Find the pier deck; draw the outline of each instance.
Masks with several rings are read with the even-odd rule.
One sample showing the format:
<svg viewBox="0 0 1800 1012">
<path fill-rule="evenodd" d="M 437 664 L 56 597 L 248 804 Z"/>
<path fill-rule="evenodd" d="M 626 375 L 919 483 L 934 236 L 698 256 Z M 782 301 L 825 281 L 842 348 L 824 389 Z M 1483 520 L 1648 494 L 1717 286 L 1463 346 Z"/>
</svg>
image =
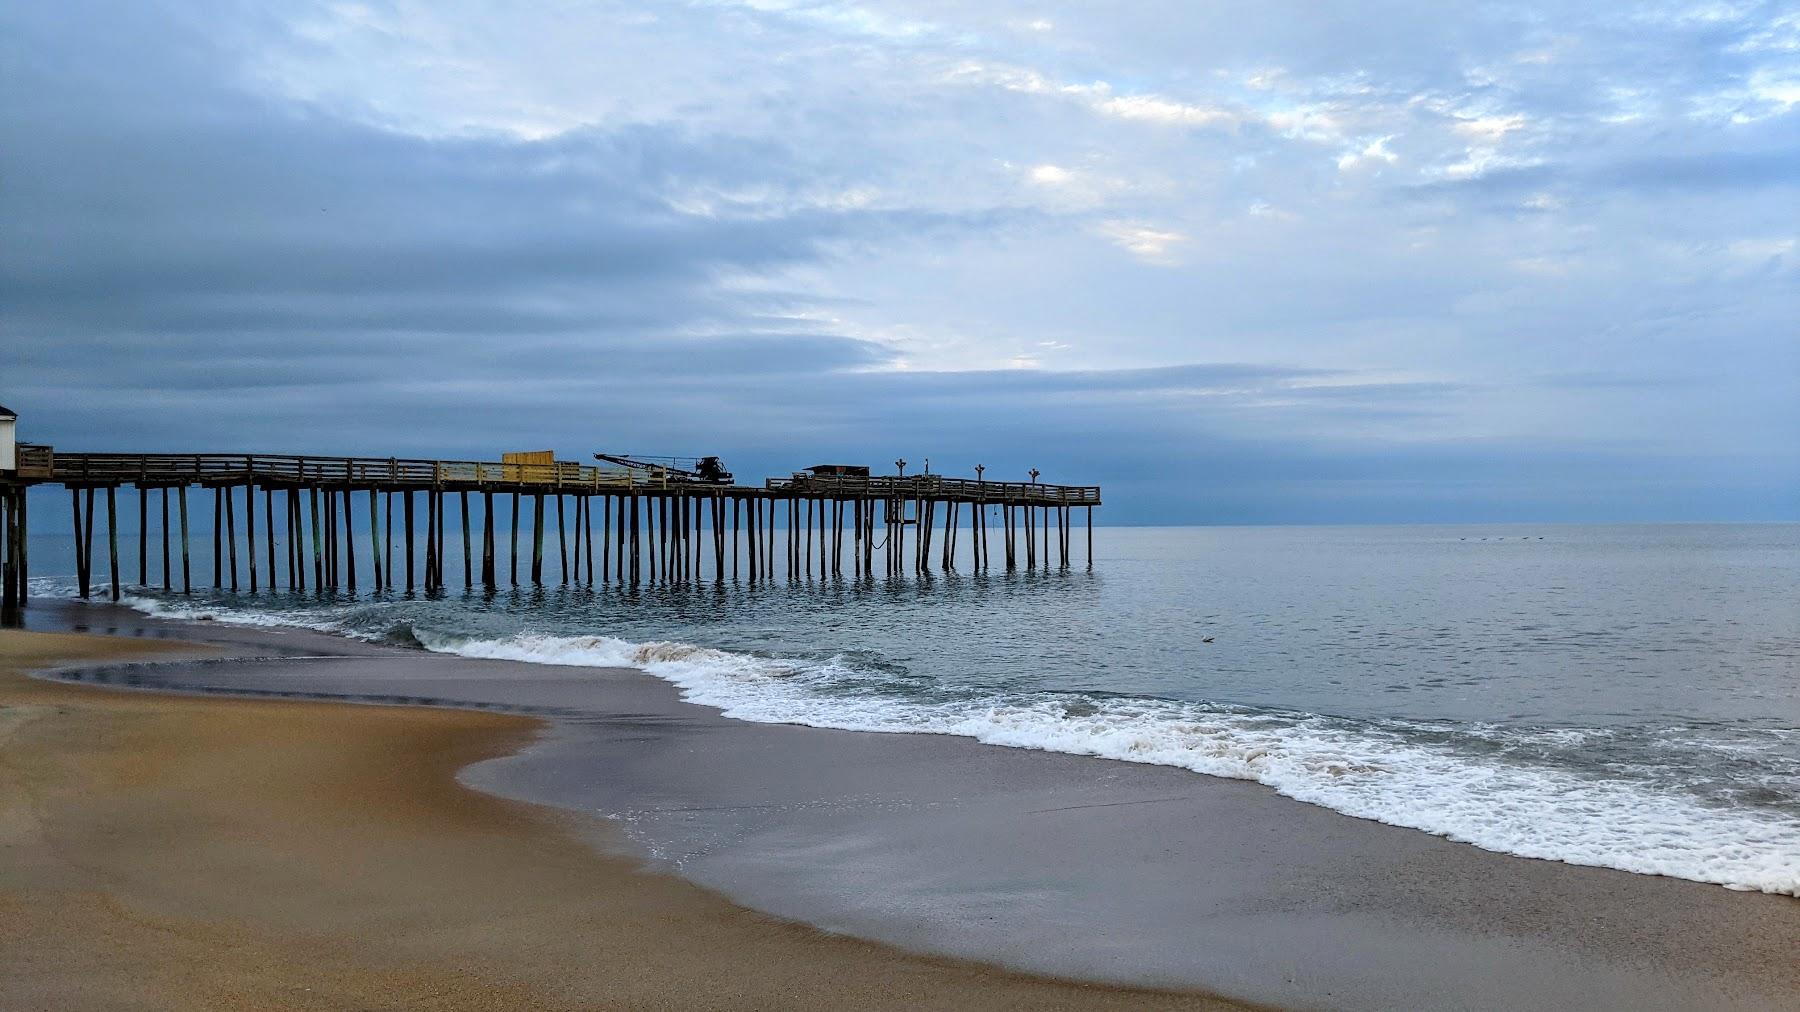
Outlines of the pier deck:
<svg viewBox="0 0 1800 1012">
<path fill-rule="evenodd" d="M 798 474 L 768 479 L 760 486 L 683 481 L 656 472 L 567 462 L 531 463 L 245 453 L 67 453 L 21 443 L 17 471 L 0 475 L 0 621 L 16 622 L 26 601 L 26 487 L 54 483 L 70 490 L 80 594 L 92 593 L 97 496 L 104 495 L 111 597 L 121 596 L 117 497 L 122 489 L 134 490 L 138 516 L 138 585 L 150 586 L 151 504 L 159 495 L 161 587 L 192 589 L 188 489 L 212 491 L 212 586 L 276 589 L 284 560 L 286 587 L 357 591 L 357 502 L 366 498 L 366 585 L 373 589 L 438 592 L 448 589 L 446 517 L 454 511 L 461 531 L 463 587 L 495 590 L 501 583 L 497 515 L 510 519 L 509 585 L 520 584 L 520 531 L 529 521 L 529 583 L 544 584 L 548 503 L 554 501 L 557 573 L 560 583 L 638 585 L 746 578 L 752 582 L 845 576 L 844 555 L 854 577 L 959 569 L 961 535 L 968 530 L 970 569 L 989 569 L 989 515 L 996 511 L 1006 569 L 1070 566 L 1074 509 L 1085 509 L 1088 565 L 1092 563 L 1092 508 L 1101 505 L 1100 487 L 956 478 L 939 475 L 875 476 Z M 179 582 L 174 577 L 170 492 L 179 522 Z M 401 498 L 403 557 L 395 551 L 395 495 Z M 420 533 L 424 541 L 422 580 L 414 561 Z M 424 529 L 414 524 L 423 495 Z M 263 537 L 257 541 L 259 492 Z"/>
</svg>

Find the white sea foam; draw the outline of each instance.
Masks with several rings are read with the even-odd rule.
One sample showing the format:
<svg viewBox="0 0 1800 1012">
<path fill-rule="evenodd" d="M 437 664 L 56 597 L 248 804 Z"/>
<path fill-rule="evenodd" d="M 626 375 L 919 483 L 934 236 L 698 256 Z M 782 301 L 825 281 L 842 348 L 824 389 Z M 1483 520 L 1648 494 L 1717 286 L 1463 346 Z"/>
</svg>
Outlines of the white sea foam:
<svg viewBox="0 0 1800 1012">
<path fill-rule="evenodd" d="M 1432 833 L 1496 852 L 1716 883 L 1730 888 L 1800 896 L 1800 816 L 1768 807 L 1725 807 L 1641 779 L 1607 778 L 1545 764 L 1514 762 L 1437 743 L 1447 725 L 1365 721 L 1170 700 L 1048 693 L 914 694 L 892 691 L 880 675 L 841 662 L 772 659 L 675 642 L 635 643 L 605 635 L 565 636 L 525 632 L 487 639 L 415 628 L 413 635 L 427 649 L 464 656 L 560 665 L 639 668 L 679 686 L 684 697 L 738 719 L 866 731 L 950 734 L 994 744 L 1161 765 L 1265 784 L 1286 796 L 1358 817 Z M 347 615 L 327 609 L 288 614 L 130 598 L 126 603 L 154 615 L 333 631 L 371 640 L 380 636 L 346 625 Z M 1491 741 L 1535 733 L 1483 725 L 1475 736 Z M 1566 745 L 1570 735 L 1607 736 L 1607 729 L 1542 731 Z"/>
<path fill-rule="evenodd" d="M 786 662 L 679 643 L 632 643 L 611 637 L 520 634 L 496 640 L 420 635 L 427 648 L 468 656 L 564 665 L 638 667 L 678 685 L 690 702 L 714 706 L 733 718 L 854 730 L 961 735 L 992 744 L 1178 767 L 1209 775 L 1257 781 L 1289 797 L 1362 818 L 1420 830 L 1504 853 L 1717 883 L 1731 888 L 1800 895 L 1800 822 L 1761 810 L 1712 808 L 1694 798 L 1623 779 L 1596 779 L 1553 768 L 1482 761 L 1441 746 L 1410 741 L 1401 726 L 1161 700 L 1034 693 L 923 701 L 873 692 L 843 693 L 844 665 Z"/>
</svg>

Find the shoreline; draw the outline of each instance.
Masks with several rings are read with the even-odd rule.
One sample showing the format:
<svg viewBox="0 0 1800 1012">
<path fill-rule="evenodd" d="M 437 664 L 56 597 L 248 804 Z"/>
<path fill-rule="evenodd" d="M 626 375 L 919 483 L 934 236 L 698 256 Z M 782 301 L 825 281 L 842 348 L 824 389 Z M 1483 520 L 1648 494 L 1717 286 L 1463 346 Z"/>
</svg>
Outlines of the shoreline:
<svg viewBox="0 0 1800 1012">
<path fill-rule="evenodd" d="M 4 632 L 0 638 L 0 778 L 13 782 L 0 812 L 7 867 L 0 874 L 0 949 L 12 969 L 0 986 L 0 1004 L 11 1006 L 337 1008 L 430 1004 L 437 1008 L 746 1005 L 805 1007 L 1024 1005 L 1059 1008 L 1242 1008 L 1207 996 L 1116 988 L 1029 976 L 906 952 L 769 918 L 628 858 L 605 854 L 578 839 L 573 818 L 475 791 L 456 776 L 468 764 L 512 753 L 541 733 L 540 721 L 526 717 L 424 707 L 355 707 L 333 702 L 206 698 L 166 693 L 110 692 L 22 673 L 52 664 L 133 664 L 229 654 L 179 643 L 73 634 Z"/>
<path fill-rule="evenodd" d="M 756 910 L 913 950 L 1065 978 L 1219 991 L 1271 1004 L 1377 1008 L 1396 1004 L 1507 1007 L 1530 1001 L 1574 1007 L 1767 1008 L 1800 993 L 1800 978 L 1781 954 L 1800 924 L 1800 907 L 1789 898 L 1730 892 L 1715 886 L 1498 855 L 1284 799 L 1261 785 L 1086 757 L 1010 749 L 930 735 L 883 735 L 735 721 L 679 699 L 674 687 L 644 672 L 483 661 L 362 644 L 325 634 L 148 619 L 133 612 L 88 605 L 80 614 L 121 631 L 200 635 L 264 654 L 306 654 L 249 665 L 166 665 L 120 676 L 143 687 L 408 702 L 535 711 L 550 716 L 550 731 L 524 751 L 473 765 L 460 778 L 493 794 L 605 815 L 660 866 Z M 598 849 L 616 847 L 617 833 L 588 836 Z"/>
</svg>

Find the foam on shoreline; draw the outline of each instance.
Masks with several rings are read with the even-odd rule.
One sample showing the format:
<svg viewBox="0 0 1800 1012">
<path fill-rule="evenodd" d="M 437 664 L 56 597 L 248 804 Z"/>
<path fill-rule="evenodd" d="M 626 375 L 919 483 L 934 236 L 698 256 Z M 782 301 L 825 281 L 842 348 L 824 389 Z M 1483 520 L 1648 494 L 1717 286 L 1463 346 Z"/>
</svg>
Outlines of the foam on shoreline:
<svg viewBox="0 0 1800 1012">
<path fill-rule="evenodd" d="M 605 635 L 569 636 L 535 632 L 482 636 L 427 629 L 365 607 L 335 606 L 288 613 L 130 597 L 125 603 L 152 616 L 314 630 L 461 656 L 569 666 L 638 668 L 678 686 L 684 698 L 742 720 L 862 731 L 959 735 L 994 745 L 1094 756 L 1258 782 L 1288 797 L 1361 818 L 1419 830 L 1497 852 L 1719 884 L 1730 888 L 1800 896 L 1800 812 L 1719 803 L 1639 777 L 1604 775 L 1532 759 L 1549 740 L 1563 747 L 1614 733 L 1606 728 L 1523 729 L 1494 724 L 1348 719 L 1308 713 L 1095 693 L 999 692 L 910 683 L 842 657 L 811 659 L 765 657 L 670 641 L 633 642 Z"/>
</svg>

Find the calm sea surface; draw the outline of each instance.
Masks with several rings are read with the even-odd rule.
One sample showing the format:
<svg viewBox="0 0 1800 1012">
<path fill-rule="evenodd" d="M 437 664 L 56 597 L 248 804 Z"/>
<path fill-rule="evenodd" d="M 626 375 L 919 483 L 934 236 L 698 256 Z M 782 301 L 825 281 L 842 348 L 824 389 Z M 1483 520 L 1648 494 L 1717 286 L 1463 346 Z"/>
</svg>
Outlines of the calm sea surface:
<svg viewBox="0 0 1800 1012">
<path fill-rule="evenodd" d="M 735 717 L 877 731 L 944 732 L 1019 747 L 1085 753 L 1260 781 L 1301 800 L 1507 852 L 1800 894 L 1800 525 L 1753 525 L 1098 529 L 1093 569 L 695 586 L 454 592 L 444 597 L 129 593 L 133 605 L 159 614 L 305 626 L 448 652 L 550 663 L 641 666 Z M 34 573 L 70 572 L 67 539 L 34 542 Z M 51 575 L 37 589 L 64 596 L 71 581 Z M 136 546 L 126 542 L 121 556 L 134 577 Z"/>
</svg>

